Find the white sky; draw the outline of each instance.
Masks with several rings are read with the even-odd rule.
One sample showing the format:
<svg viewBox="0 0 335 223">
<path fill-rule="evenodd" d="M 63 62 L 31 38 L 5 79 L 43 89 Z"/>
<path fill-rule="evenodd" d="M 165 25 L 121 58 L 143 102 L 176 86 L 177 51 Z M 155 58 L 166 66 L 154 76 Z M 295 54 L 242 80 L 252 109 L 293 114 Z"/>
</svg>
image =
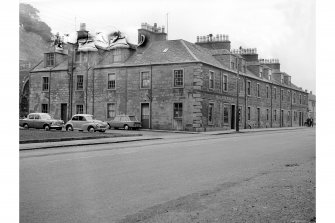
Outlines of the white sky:
<svg viewBox="0 0 335 223">
<path fill-rule="evenodd" d="M 111 1 L 103 0 L 90 1 L 86 0 L 74 0 L 70 1 L 62 0 L 21 0 L 20 2 L 29 3 L 40 11 L 40 18 L 52 28 L 52 32 L 69 33 L 74 32 L 81 22 L 86 22 L 86 28 L 90 31 L 118 29 L 126 34 L 131 43 L 137 43 L 137 30 L 143 21 L 151 24 L 155 22 L 160 26 L 166 24 L 168 12 L 168 23 L 169 39 L 183 39 L 194 43 L 197 35 L 220 34 L 229 35 L 233 49 L 241 46 L 245 48 L 257 48 L 260 59 L 279 58 L 281 65 L 281 70 L 292 76 L 292 82 L 302 88 L 315 92 L 316 87 L 315 62 L 315 0 L 205 0 L 144 0 L 140 1 L 132 0 L 115 0 Z"/>
</svg>

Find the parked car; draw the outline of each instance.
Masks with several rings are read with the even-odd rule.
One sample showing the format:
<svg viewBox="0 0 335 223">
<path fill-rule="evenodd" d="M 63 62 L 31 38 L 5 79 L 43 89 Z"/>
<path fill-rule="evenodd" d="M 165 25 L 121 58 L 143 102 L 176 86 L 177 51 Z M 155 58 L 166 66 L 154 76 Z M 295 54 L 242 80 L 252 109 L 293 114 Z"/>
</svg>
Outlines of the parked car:
<svg viewBox="0 0 335 223">
<path fill-rule="evenodd" d="M 79 130 L 83 131 L 94 132 L 96 131 L 105 132 L 108 127 L 108 124 L 105 122 L 98 120 L 94 119 L 93 115 L 87 114 L 75 114 L 65 125 L 65 127 L 67 131 Z"/>
<path fill-rule="evenodd" d="M 48 131 L 48 130 L 53 129 L 62 130 L 62 129 L 64 125 L 64 121 L 62 120 L 58 120 L 53 118 L 50 114 L 46 113 L 31 113 L 26 117 L 28 118 L 20 119 L 19 121 L 19 125 L 25 128 L 31 128 L 44 129 Z"/>
<path fill-rule="evenodd" d="M 142 127 L 141 124 L 141 122 L 135 117 L 137 116 L 129 115 L 118 115 L 112 120 L 107 122 L 109 126 L 109 128 L 115 128 L 113 129 L 124 128 L 125 130 L 132 129 L 138 129 Z"/>
</svg>

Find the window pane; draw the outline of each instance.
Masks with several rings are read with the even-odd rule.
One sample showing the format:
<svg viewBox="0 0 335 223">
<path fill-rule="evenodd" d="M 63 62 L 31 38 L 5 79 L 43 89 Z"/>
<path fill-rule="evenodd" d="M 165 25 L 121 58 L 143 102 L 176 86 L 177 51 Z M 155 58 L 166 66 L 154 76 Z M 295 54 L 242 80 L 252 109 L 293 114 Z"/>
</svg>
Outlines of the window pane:
<svg viewBox="0 0 335 223">
<path fill-rule="evenodd" d="M 43 91 L 47 91 L 49 88 L 49 78 L 47 77 L 43 77 L 43 81 L 42 88 Z"/>
<path fill-rule="evenodd" d="M 211 125 L 213 122 L 213 114 L 214 110 L 213 112 L 214 105 L 213 104 L 209 104 L 208 117 L 208 121 Z"/>
<path fill-rule="evenodd" d="M 174 103 L 174 109 L 173 114 L 174 118 L 182 118 L 183 113 L 182 108 L 182 103 Z"/>
<path fill-rule="evenodd" d="M 83 90 L 83 75 L 77 75 L 77 90 Z"/>
<path fill-rule="evenodd" d="M 225 120 L 223 120 L 225 124 L 228 124 L 229 121 L 228 116 L 229 115 L 228 111 L 228 107 L 226 106 L 224 106 L 224 112 L 223 110 L 224 119 Z"/>
<path fill-rule="evenodd" d="M 108 75 L 108 89 L 115 89 L 115 83 L 116 77 L 115 73 L 111 73 L 109 74 Z"/>
<path fill-rule="evenodd" d="M 111 103 L 107 105 L 107 118 L 114 118 L 116 115 L 115 108 L 115 106 L 116 108 L 115 103 Z"/>
<path fill-rule="evenodd" d="M 174 87 L 182 87 L 183 85 L 183 70 L 175 70 L 174 73 Z"/>
<path fill-rule="evenodd" d="M 149 72 L 141 72 L 141 88 L 150 88 L 150 76 Z"/>
</svg>

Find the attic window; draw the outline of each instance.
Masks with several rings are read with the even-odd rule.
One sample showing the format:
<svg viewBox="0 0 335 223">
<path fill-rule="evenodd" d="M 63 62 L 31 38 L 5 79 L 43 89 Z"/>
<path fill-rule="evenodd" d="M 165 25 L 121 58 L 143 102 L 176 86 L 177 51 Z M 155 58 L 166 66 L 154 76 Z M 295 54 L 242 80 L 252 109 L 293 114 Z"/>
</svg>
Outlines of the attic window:
<svg viewBox="0 0 335 223">
<path fill-rule="evenodd" d="M 168 51 L 168 48 L 165 48 L 163 51 L 164 53 Z"/>
<path fill-rule="evenodd" d="M 46 56 L 46 60 L 45 65 L 46 67 L 50 67 L 54 66 L 55 62 L 55 57 L 54 53 L 47 53 Z"/>
</svg>

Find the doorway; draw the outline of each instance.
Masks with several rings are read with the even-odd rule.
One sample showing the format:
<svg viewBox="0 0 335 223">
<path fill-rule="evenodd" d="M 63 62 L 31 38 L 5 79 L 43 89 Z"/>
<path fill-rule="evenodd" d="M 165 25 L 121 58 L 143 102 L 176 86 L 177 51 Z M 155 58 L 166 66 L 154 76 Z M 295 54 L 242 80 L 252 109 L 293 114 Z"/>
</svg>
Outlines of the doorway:
<svg viewBox="0 0 335 223">
<path fill-rule="evenodd" d="M 235 113 L 236 115 L 235 109 L 235 105 L 231 105 L 231 129 L 235 129 Z"/>
<path fill-rule="evenodd" d="M 150 107 L 149 103 L 141 103 L 141 118 L 142 128 L 145 129 L 149 129 L 150 127 Z"/>
<path fill-rule="evenodd" d="M 68 121 L 67 116 L 67 104 L 66 103 L 62 103 L 61 106 L 61 118 L 64 122 L 65 123 Z"/>
</svg>

